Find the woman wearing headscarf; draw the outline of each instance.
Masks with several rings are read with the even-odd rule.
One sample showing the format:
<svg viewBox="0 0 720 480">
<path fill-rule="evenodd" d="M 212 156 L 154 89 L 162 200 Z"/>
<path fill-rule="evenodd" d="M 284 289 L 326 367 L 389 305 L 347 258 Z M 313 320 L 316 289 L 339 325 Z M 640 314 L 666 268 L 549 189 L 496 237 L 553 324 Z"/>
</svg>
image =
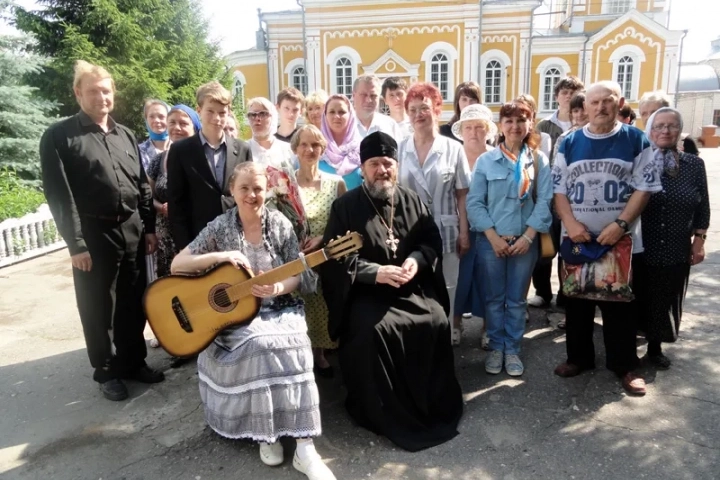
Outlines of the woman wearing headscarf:
<svg viewBox="0 0 720 480">
<path fill-rule="evenodd" d="M 169 274 L 172 261 L 177 252 L 171 234 L 170 226 L 168 222 L 167 197 L 167 157 L 168 149 L 158 154 L 152 159 L 147 168 L 148 179 L 152 189 L 154 206 L 157 213 L 156 228 L 156 235 L 158 239 L 157 262 L 157 276 L 162 277 Z M 191 136 L 200 131 L 201 126 L 198 114 L 188 106 L 179 104 L 172 107 L 167 116 L 167 131 L 169 135 L 168 142 L 175 142 Z"/>
<path fill-rule="evenodd" d="M 349 191 L 361 185 L 359 146 L 362 139 L 357 128 L 357 119 L 350 101 L 343 95 L 336 95 L 329 96 L 321 120 L 321 130 L 328 144 L 325 152 L 319 164 L 319 169 L 327 173 L 336 174 L 342 177 Z"/>
<path fill-rule="evenodd" d="M 167 127 L 167 118 L 169 107 L 165 102 L 155 99 L 150 99 L 145 102 L 143 110 L 143 114 L 148 135 L 148 139 L 138 145 L 142 164 L 146 172 L 150 162 L 159 154 L 169 149 L 170 143 Z"/>
<path fill-rule="evenodd" d="M 252 138 L 248 141 L 253 157 L 253 161 L 265 166 L 268 179 L 268 192 L 266 198 L 268 205 L 284 214 L 292 224 L 296 235 L 301 244 L 306 240 L 307 232 L 307 224 L 296 178 L 292 151 L 289 143 L 278 140 L 275 136 L 277 129 L 279 116 L 276 107 L 267 98 L 257 97 L 248 101 L 248 110 L 246 115 L 250 123 Z"/>
<path fill-rule="evenodd" d="M 648 204 L 641 216 L 642 238 L 644 252 L 641 261 L 635 263 L 633 285 L 636 295 L 641 327 L 645 332 L 648 343 L 647 360 L 660 369 L 668 369 L 671 364 L 670 359 L 662 353 L 661 342 L 675 342 L 678 336 L 684 300 L 691 266 L 701 263 L 705 256 L 704 245 L 710 218 L 710 211 L 706 173 L 704 163 L 698 156 L 677 150 L 678 140 L 683 128 L 682 116 L 679 111 L 669 107 L 664 107 L 657 110 L 647 121 L 646 132 L 655 150 L 656 164 L 663 164 L 662 190 L 651 196 Z"/>
</svg>

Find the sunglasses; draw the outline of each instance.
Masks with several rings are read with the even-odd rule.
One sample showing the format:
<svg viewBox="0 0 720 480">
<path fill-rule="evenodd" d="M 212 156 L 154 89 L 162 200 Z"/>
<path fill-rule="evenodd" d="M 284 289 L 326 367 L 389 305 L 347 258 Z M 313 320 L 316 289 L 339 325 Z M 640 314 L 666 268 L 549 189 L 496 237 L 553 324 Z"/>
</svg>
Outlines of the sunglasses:
<svg viewBox="0 0 720 480">
<path fill-rule="evenodd" d="M 262 111 L 258 112 L 249 112 L 245 115 L 249 120 L 253 120 L 256 118 L 263 120 L 269 117 L 270 113 L 266 111 Z"/>
</svg>

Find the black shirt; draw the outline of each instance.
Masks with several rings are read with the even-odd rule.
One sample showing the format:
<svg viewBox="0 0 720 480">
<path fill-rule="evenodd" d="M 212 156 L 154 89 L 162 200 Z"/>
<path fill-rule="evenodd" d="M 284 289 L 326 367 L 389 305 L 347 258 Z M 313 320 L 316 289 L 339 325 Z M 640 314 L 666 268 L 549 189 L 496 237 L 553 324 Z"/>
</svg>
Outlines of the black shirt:
<svg viewBox="0 0 720 480">
<path fill-rule="evenodd" d="M 44 193 L 58 228 L 72 255 L 88 251 L 83 237 L 81 222 L 93 216 L 113 217 L 118 216 L 127 218 L 138 210 L 145 227 L 145 233 L 155 233 L 155 217 L 152 207 L 152 193 L 142 166 L 136 140 L 130 130 L 109 118 L 107 132 L 103 131 L 87 114 L 81 111 L 76 115 L 54 124 L 43 135 L 40 142 L 40 155 Z"/>
<path fill-rule="evenodd" d="M 278 132 L 275 133 L 275 137 L 278 139 L 287 143 L 290 143 L 293 135 L 296 133 L 299 127 L 296 127 L 288 136 L 284 136 L 282 135 Z"/>
<path fill-rule="evenodd" d="M 699 157 L 681 152 L 679 158 L 680 169 L 675 177 L 662 173 L 662 191 L 653 194 L 641 217 L 642 235 L 645 259 L 648 265 L 657 266 L 672 266 L 689 263 L 691 250 L 691 237 L 694 231 L 709 229 L 710 211 L 706 173 L 704 163 Z"/>
</svg>

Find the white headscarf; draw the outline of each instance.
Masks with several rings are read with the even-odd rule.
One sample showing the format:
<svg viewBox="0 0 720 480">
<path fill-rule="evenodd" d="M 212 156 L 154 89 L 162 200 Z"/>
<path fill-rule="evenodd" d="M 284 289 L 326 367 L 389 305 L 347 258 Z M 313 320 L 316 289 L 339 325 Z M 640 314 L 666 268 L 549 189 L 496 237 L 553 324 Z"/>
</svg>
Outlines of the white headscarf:
<svg viewBox="0 0 720 480">
<path fill-rule="evenodd" d="M 262 97 L 256 97 L 248 100 L 248 108 L 254 104 L 259 104 L 268 111 L 270 115 L 270 119 L 269 136 L 273 138 L 278 129 L 279 115 L 277 110 L 275 106 L 271 101 L 266 98 Z"/>
<path fill-rule="evenodd" d="M 662 107 L 653 113 L 649 118 L 645 127 L 645 132 L 653 148 L 655 155 L 655 160 L 658 164 L 662 164 L 665 172 L 672 176 L 677 173 L 679 166 L 679 154 L 677 148 L 677 144 L 680 140 L 683 127 L 683 121 L 681 113 L 676 109 L 669 107 Z M 672 148 L 659 148 L 652 139 L 652 127 L 657 115 L 663 113 L 670 113 L 673 112 L 679 121 L 679 129 L 677 142 Z"/>
</svg>

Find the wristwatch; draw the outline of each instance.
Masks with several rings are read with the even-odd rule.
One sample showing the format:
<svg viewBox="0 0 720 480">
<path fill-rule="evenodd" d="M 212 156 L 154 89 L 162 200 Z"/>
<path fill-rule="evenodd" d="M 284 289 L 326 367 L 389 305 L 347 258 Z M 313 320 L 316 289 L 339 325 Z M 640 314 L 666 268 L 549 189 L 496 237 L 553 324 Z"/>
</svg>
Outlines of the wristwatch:
<svg viewBox="0 0 720 480">
<path fill-rule="evenodd" d="M 615 220 L 615 223 L 621 227 L 626 233 L 629 231 L 629 224 L 625 221 L 619 218 Z"/>
</svg>

